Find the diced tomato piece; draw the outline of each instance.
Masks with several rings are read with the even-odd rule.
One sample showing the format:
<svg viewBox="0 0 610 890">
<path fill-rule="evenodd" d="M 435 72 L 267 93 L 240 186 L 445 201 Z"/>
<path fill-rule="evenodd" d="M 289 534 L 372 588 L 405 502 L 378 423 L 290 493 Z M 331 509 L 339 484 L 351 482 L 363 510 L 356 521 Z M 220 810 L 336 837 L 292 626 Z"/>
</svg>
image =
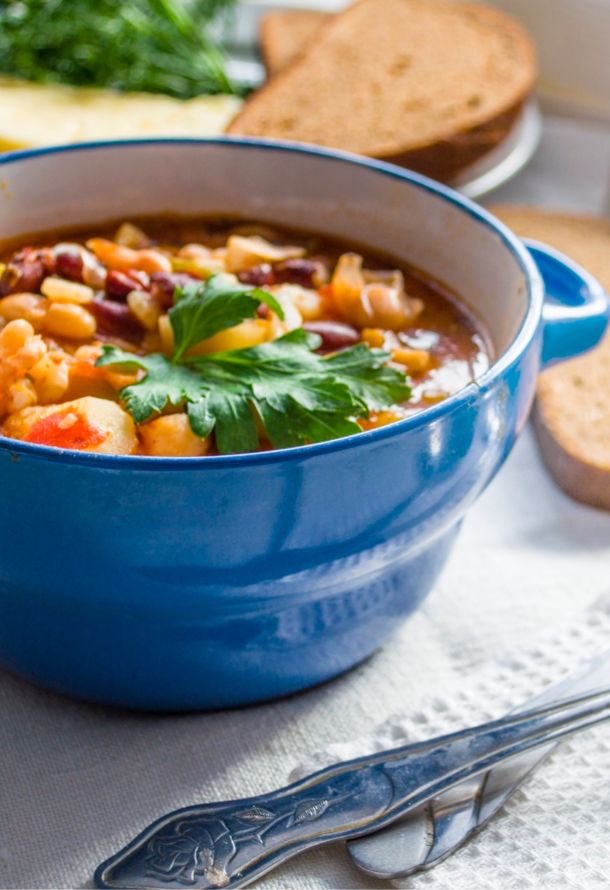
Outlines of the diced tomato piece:
<svg viewBox="0 0 610 890">
<path fill-rule="evenodd" d="M 72 409 L 51 414 L 35 422 L 25 438 L 26 441 L 38 444 L 52 446 L 60 448 L 80 450 L 95 447 L 106 439 L 108 433 L 88 422 L 86 418 Z"/>
<path fill-rule="evenodd" d="M 102 380 L 106 380 L 106 373 L 104 368 L 93 365 L 85 361 L 80 361 L 71 366 L 70 372 L 71 376 L 74 377 Z"/>
</svg>

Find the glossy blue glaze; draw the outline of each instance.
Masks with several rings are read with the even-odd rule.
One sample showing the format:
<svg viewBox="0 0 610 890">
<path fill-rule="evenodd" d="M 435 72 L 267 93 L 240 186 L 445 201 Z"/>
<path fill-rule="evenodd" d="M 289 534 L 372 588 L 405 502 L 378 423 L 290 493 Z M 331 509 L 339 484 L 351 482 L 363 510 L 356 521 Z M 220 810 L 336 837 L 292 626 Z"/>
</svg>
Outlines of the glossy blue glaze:
<svg viewBox="0 0 610 890">
<path fill-rule="evenodd" d="M 335 676 L 372 653 L 429 592 L 443 566 L 465 512 L 498 470 L 526 421 L 531 406 L 544 338 L 544 361 L 581 351 L 597 342 L 607 321 L 607 305 L 599 286 L 577 268 L 537 245 L 531 251 L 556 300 L 543 330 L 541 280 L 528 253 L 504 227 L 479 208 L 445 188 L 406 171 L 329 152 L 235 140 L 225 145 L 244 154 L 269 152 L 277 165 L 286 151 L 294 160 L 316 159 L 392 178 L 399 196 L 406 187 L 459 209 L 465 225 L 492 234 L 526 284 L 527 310 L 510 345 L 479 381 L 445 402 L 395 425 L 331 443 L 261 454 L 198 459 L 132 458 L 65 452 L 0 438 L 0 479 L 5 507 L 0 514 L 0 661 L 10 669 L 49 688 L 97 702 L 155 710 L 218 708 L 254 702 L 302 689 Z M 26 164 L 45 153 L 25 153 L 7 163 Z M 165 157 L 174 144 L 165 142 L 156 144 Z M 88 148 L 61 149 L 62 158 Z M 122 152 L 139 151 L 143 144 L 133 143 Z"/>
<path fill-rule="evenodd" d="M 561 253 L 547 246 L 528 239 L 527 245 L 543 278 L 545 289 L 545 305 L 543 310 L 544 332 L 542 355 L 542 365 L 547 366 L 585 351 L 601 339 L 608 321 L 608 298 L 601 284 L 584 269 Z"/>
</svg>

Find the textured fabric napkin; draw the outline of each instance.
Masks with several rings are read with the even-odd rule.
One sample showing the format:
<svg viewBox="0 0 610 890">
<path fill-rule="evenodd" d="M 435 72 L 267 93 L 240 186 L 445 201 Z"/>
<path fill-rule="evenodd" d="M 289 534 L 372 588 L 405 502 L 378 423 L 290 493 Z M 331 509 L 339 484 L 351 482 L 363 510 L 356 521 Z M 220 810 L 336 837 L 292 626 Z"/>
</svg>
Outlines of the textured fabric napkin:
<svg viewBox="0 0 610 890">
<path fill-rule="evenodd" d="M 429 872 L 394 882 L 396 887 L 426 887 L 455 890 L 481 888 L 589 888 L 610 886 L 606 867 L 610 862 L 610 837 L 607 830 L 607 815 L 610 804 L 610 734 L 608 726 L 589 732 L 585 738 L 565 741 L 483 832 L 449 860 Z M 390 717 L 372 733 L 331 746 L 302 761 L 289 777 L 294 780 L 335 762 L 429 738 L 472 723 L 494 718 L 566 675 L 578 671 L 590 660 L 592 653 L 603 653 L 610 644 L 610 597 L 605 597 L 580 620 L 545 633 L 535 644 L 508 654 L 458 681 L 411 712 Z"/>
</svg>

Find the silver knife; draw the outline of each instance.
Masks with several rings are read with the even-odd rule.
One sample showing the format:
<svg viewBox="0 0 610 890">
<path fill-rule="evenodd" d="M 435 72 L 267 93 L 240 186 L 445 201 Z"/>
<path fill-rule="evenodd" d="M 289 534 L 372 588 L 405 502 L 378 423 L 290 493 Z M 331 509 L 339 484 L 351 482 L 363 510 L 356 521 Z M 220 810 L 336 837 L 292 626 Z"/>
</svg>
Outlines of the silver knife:
<svg viewBox="0 0 610 890">
<path fill-rule="evenodd" d="M 348 841 L 347 849 L 355 865 L 367 875 L 385 879 L 404 877 L 421 870 L 428 870 L 442 861 L 471 838 L 472 834 L 481 828 L 497 813 L 537 766 L 548 756 L 556 744 L 550 744 L 525 753 L 480 776 L 458 785 L 408 814 L 406 818 L 373 834 Z M 546 705 L 569 696 L 577 695 L 591 688 L 602 687 L 610 683 L 610 651 L 589 663 L 585 669 L 548 688 L 542 693 L 519 707 L 519 711 Z"/>
</svg>

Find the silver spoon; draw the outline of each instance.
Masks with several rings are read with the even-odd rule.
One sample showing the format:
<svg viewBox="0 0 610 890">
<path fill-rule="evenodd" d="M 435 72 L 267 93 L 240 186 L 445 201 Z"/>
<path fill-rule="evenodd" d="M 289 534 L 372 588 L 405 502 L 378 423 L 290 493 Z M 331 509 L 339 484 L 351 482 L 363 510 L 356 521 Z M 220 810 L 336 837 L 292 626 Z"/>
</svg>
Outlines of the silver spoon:
<svg viewBox="0 0 610 890">
<path fill-rule="evenodd" d="M 484 773 L 515 756 L 610 718 L 610 689 L 606 689 L 424 742 L 337 764 L 284 788 L 253 798 L 194 806 L 173 812 L 152 824 L 120 852 L 101 864 L 94 875 L 97 888 L 198 888 L 243 887 L 297 853 L 328 842 L 365 835 L 400 819 L 406 812 L 471 777 Z"/>
<path fill-rule="evenodd" d="M 413 810 L 402 820 L 378 832 L 347 842 L 347 849 L 355 865 L 368 875 L 386 879 L 402 878 L 421 870 L 428 870 L 441 862 L 464 844 L 498 812 L 538 765 L 543 761 L 554 748 L 553 744 L 534 748 L 484 774 L 460 784 Z M 544 706 L 565 698 L 610 685 L 610 651 L 593 661 L 579 673 L 547 688 L 542 694 L 531 699 L 525 706 L 528 710 Z"/>
</svg>

